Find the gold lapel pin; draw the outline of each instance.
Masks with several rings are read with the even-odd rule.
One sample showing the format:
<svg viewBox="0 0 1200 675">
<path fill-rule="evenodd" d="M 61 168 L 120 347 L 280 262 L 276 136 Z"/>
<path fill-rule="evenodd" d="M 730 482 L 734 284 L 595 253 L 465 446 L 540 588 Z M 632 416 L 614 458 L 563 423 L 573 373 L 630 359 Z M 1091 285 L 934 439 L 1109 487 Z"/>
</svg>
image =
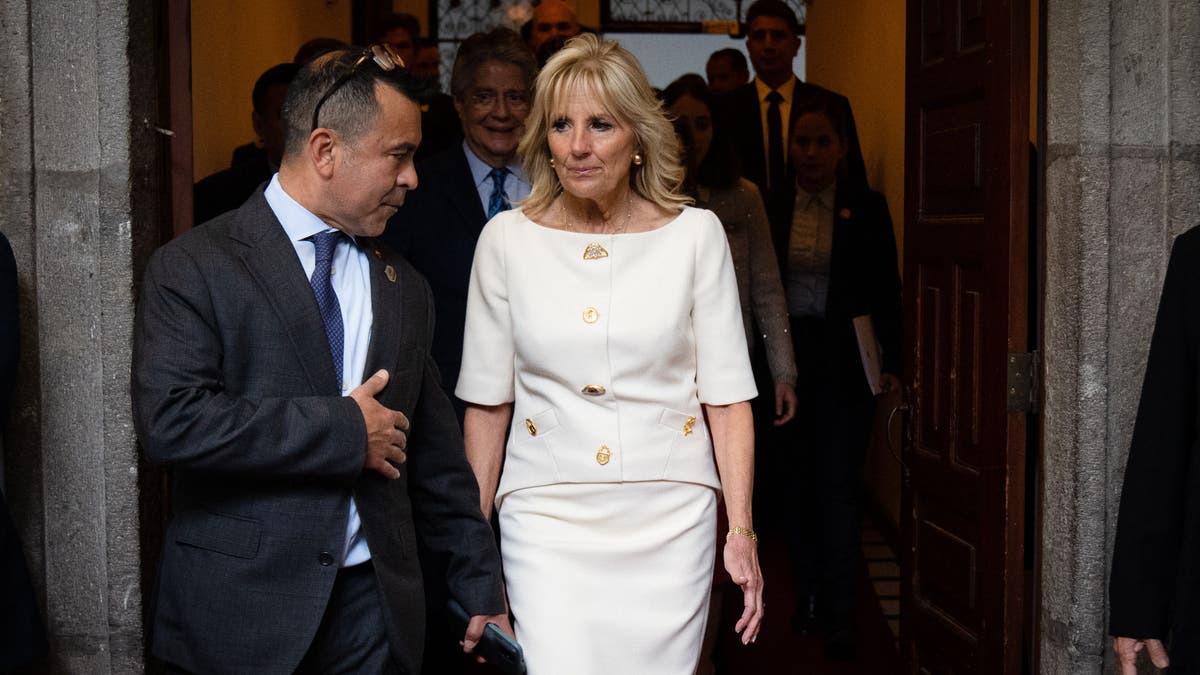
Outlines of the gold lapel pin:
<svg viewBox="0 0 1200 675">
<path fill-rule="evenodd" d="M 395 269 L 392 265 L 387 265 L 384 269 L 385 275 L 390 282 L 395 283 L 397 275 Z"/>
</svg>

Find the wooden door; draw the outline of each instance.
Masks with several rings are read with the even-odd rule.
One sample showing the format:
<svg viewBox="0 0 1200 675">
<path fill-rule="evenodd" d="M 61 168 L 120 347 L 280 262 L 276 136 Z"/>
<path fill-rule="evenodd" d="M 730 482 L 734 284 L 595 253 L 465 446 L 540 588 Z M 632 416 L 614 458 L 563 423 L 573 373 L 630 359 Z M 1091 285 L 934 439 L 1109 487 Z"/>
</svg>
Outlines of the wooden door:
<svg viewBox="0 0 1200 675">
<path fill-rule="evenodd" d="M 1029 0 L 908 0 L 906 74 L 906 207 L 904 231 L 906 385 L 910 415 L 902 500 L 902 538 L 904 542 L 902 645 L 912 673 L 1011 673 L 1020 671 L 1023 571 L 1025 412 L 1008 412 L 1008 355 L 1027 351 Z"/>
<path fill-rule="evenodd" d="M 193 225 L 193 124 L 191 86 L 190 0 L 168 0 L 165 4 L 164 20 L 166 37 L 160 70 L 160 88 L 168 94 L 166 115 L 169 120 L 169 142 L 167 152 L 170 173 L 172 228 L 170 233 L 163 233 L 162 241 L 190 230 Z"/>
</svg>

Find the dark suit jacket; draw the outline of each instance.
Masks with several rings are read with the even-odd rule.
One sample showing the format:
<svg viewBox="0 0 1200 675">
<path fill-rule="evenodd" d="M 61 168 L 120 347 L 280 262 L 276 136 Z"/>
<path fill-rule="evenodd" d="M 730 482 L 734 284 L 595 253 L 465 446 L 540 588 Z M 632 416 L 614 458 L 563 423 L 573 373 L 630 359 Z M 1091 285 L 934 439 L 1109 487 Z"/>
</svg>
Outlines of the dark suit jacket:
<svg viewBox="0 0 1200 675">
<path fill-rule="evenodd" d="M 405 204 L 390 220 L 385 236 L 429 282 L 435 301 L 436 321 L 432 352 L 442 375 L 444 388 L 452 397 L 460 370 L 469 280 L 476 243 L 486 218 L 462 145 L 457 145 L 418 164 L 419 187 L 407 195 Z"/>
<path fill-rule="evenodd" d="M 421 106 L 422 141 L 415 154 L 415 159 L 419 161 L 426 159 L 458 145 L 462 139 L 462 125 L 454 107 L 452 96 L 439 92 L 431 95 Z"/>
<path fill-rule="evenodd" d="M 1166 639 L 1170 631 L 1171 672 L 1200 670 L 1200 512 L 1200 280 L 1200 228 L 1194 228 L 1176 238 L 1161 294 L 1126 470 L 1118 520 L 1110 584 L 1110 631 L 1113 636 Z"/>
<path fill-rule="evenodd" d="M 755 80 L 717 98 L 714 102 L 714 121 L 728 137 L 740 159 L 742 176 L 758 185 L 763 194 L 769 217 L 774 222 L 778 222 L 783 211 L 791 213 L 791 204 L 786 201 L 787 181 L 779 181 L 774 190 L 767 190 L 767 160 L 763 145 L 764 134 L 761 111 Z M 861 189 L 867 188 L 865 165 L 849 101 L 845 96 L 811 83 L 803 82 L 796 77 L 794 94 L 787 123 L 789 130 L 799 115 L 799 109 L 802 104 L 822 96 L 827 97 L 842 109 L 846 124 L 848 149 L 845 161 L 847 172 L 846 183 Z M 784 148 L 785 162 L 788 155 L 788 149 Z"/>
<path fill-rule="evenodd" d="M 424 625 L 421 571 L 415 554 L 415 538 L 450 557 L 448 586 L 472 615 L 504 612 L 498 556 L 489 526 L 478 511 L 478 487 L 463 453 L 461 436 L 429 355 L 432 313 L 427 285 L 409 265 L 382 244 L 360 240 L 370 259 L 374 322 L 365 372 L 387 369 L 392 377 L 377 399 L 411 418 L 407 460 L 395 482 L 363 469 L 366 427 L 355 401 L 341 395 L 320 313 L 293 247 L 260 191 L 240 208 L 161 247 L 146 269 L 135 332 L 132 389 L 135 422 L 148 459 L 173 469 L 172 516 L 165 537 L 151 638 L 153 654 L 195 672 L 291 673 L 300 661 L 318 626 L 339 567 L 351 493 L 355 496 L 380 588 L 393 655 L 405 673 L 419 672 Z"/>
<path fill-rule="evenodd" d="M 852 320 L 856 316 L 870 313 L 877 338 L 883 350 L 882 371 L 900 376 L 901 370 L 901 289 L 894 232 L 885 197 L 877 192 L 844 186 L 840 182 L 834 198 L 833 227 L 829 285 L 825 316 L 828 330 L 833 330 L 837 353 L 826 356 L 836 359 L 842 371 L 859 379 L 866 386 Z M 791 227 L 790 214 L 786 222 L 772 222 L 772 238 L 786 286 L 787 256 Z M 790 204 L 795 202 L 795 186 L 789 182 L 790 188 L 783 193 Z M 795 354 L 798 361 L 806 355 Z"/>
<path fill-rule="evenodd" d="M 4 598 L 0 605 L 0 672 L 7 672 L 28 664 L 47 652 L 48 647 L 34 591 L 25 561 L 23 549 L 3 494 L 0 492 L 0 598 Z M 17 270 L 14 256 L 7 238 L 0 232 L 0 433 L 2 433 L 8 416 L 19 356 L 19 320 Z"/>
</svg>

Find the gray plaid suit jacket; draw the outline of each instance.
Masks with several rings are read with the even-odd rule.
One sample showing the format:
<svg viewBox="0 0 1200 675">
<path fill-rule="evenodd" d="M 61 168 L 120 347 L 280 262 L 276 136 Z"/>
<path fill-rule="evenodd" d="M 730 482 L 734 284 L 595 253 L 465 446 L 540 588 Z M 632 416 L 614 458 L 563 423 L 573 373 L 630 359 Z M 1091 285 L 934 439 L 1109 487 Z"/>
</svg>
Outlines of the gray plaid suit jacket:
<svg viewBox="0 0 1200 675">
<path fill-rule="evenodd" d="M 340 396 L 323 324 L 307 278 L 288 238 L 259 190 L 246 204 L 161 247 L 152 257 L 145 273 L 135 331 L 132 391 L 135 423 L 148 460 L 172 469 L 172 516 L 166 531 L 154 604 L 151 644 L 153 654 L 194 672 L 290 673 L 297 667 L 317 629 L 339 567 L 351 493 L 356 500 L 380 585 L 392 653 L 403 671 L 419 673 L 424 630 L 423 591 L 414 538 L 450 559 L 447 583 L 453 595 L 474 615 L 504 612 L 499 560 L 490 528 L 479 513 L 477 484 L 463 453 L 461 434 L 430 355 L 433 313 L 427 284 L 406 262 L 376 241 L 359 241 L 370 258 L 374 321 L 365 372 L 387 369 L 392 378 L 378 400 L 411 418 L 407 460 L 395 482 L 364 469 L 365 424 L 354 400 Z"/>
</svg>

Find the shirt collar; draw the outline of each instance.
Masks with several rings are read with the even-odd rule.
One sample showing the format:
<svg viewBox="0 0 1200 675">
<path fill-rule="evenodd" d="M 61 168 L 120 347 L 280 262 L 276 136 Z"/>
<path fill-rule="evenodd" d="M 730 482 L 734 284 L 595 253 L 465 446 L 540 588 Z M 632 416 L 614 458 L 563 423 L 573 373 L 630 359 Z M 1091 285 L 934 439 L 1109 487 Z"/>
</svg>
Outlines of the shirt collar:
<svg viewBox="0 0 1200 675">
<path fill-rule="evenodd" d="M 319 233 L 336 229 L 326 223 L 287 194 L 279 183 L 277 172 L 272 178 L 265 190 L 264 195 L 269 205 L 281 224 L 290 241 L 294 244 Z M 353 235 L 346 233 L 353 240 Z"/>
<path fill-rule="evenodd" d="M 791 100 L 794 92 L 794 85 L 795 77 L 786 82 L 777 89 L 773 89 L 757 77 L 754 80 L 760 104 L 765 103 L 767 95 L 772 91 L 777 91 L 782 97 L 781 105 L 790 105 Z"/>
<path fill-rule="evenodd" d="M 490 181 L 490 174 L 493 168 L 478 157 L 464 140 L 462 146 L 465 155 L 476 187 L 480 187 L 486 181 Z M 504 167 L 520 181 L 528 183 L 519 159 L 515 155 L 513 160 Z"/>
<path fill-rule="evenodd" d="M 807 206 L 814 201 L 826 210 L 832 211 L 836 194 L 837 182 L 835 181 L 829 187 L 817 193 L 810 193 L 798 186 L 796 187 L 798 203 Z"/>
</svg>

